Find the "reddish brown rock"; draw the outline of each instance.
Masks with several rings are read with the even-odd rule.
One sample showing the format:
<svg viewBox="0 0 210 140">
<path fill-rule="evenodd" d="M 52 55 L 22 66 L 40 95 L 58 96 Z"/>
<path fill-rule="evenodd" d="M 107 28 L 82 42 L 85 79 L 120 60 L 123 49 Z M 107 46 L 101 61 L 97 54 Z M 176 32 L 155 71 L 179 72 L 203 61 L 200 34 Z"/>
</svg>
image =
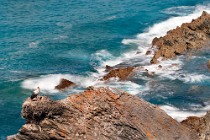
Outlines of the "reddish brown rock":
<svg viewBox="0 0 210 140">
<path fill-rule="evenodd" d="M 146 102 L 135 96 L 130 95 L 127 93 L 115 89 L 101 88 L 94 88 L 92 87 L 87 90 L 79 94 L 74 94 L 63 100 L 53 101 L 48 98 L 38 96 L 38 101 L 32 101 L 28 98 L 24 103 L 22 109 L 22 114 L 27 123 L 20 129 L 18 134 L 10 136 L 6 139 L 11 140 L 50 140 L 54 139 L 59 140 L 75 139 L 82 140 L 84 139 L 91 140 L 97 139 L 106 140 L 114 139 L 112 140 L 197 140 L 196 134 L 170 117 L 163 111 L 156 106 Z"/>
<path fill-rule="evenodd" d="M 106 65 L 105 70 L 106 71 L 108 72 L 109 71 L 114 68 L 108 65 Z"/>
<path fill-rule="evenodd" d="M 150 55 L 152 52 L 149 50 L 147 50 L 146 55 Z"/>
<path fill-rule="evenodd" d="M 195 116 L 189 117 L 185 120 L 181 122 L 184 126 L 186 126 L 192 130 L 196 131 L 199 137 L 199 140 L 210 140 L 210 112 L 206 112 L 208 113 L 203 117 L 193 117 Z"/>
<path fill-rule="evenodd" d="M 136 67 L 128 67 L 124 68 L 121 68 L 113 69 L 110 71 L 108 71 L 110 72 L 101 79 L 103 80 L 107 80 L 111 78 L 119 78 L 121 80 L 126 80 L 133 72 L 135 68 Z"/>
<path fill-rule="evenodd" d="M 75 86 L 76 84 L 66 79 L 63 78 L 59 81 L 61 82 L 56 86 L 55 85 L 55 89 L 61 90 L 65 90 L 67 88 Z"/>
<path fill-rule="evenodd" d="M 207 66 L 210 70 L 210 60 L 208 60 L 207 65 Z"/>
<path fill-rule="evenodd" d="M 158 38 L 157 37 L 153 39 L 152 44 L 153 46 L 157 48 L 153 57 L 151 61 L 152 64 L 158 63 L 158 58 L 162 57 L 166 59 L 175 57 L 175 56 L 183 53 L 190 49 L 198 49 L 204 46 L 204 45 L 208 40 L 209 42 L 210 28 L 210 15 L 204 11 L 203 14 L 198 18 L 194 20 L 193 19 L 191 23 L 185 23 L 175 29 L 168 31 L 166 35 L 162 37 Z"/>
</svg>

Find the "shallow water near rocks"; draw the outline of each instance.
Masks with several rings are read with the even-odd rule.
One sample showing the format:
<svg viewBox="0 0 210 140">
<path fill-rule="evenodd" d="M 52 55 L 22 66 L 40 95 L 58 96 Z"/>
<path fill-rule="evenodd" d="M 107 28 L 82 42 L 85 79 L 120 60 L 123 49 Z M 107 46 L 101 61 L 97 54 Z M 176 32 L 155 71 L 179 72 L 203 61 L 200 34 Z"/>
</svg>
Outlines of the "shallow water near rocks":
<svg viewBox="0 0 210 140">
<path fill-rule="evenodd" d="M 1 46 L 0 56 L 0 139 L 4 139 L 9 135 L 17 133 L 19 128 L 24 124 L 24 120 L 20 117 L 22 102 L 30 95 L 32 90 L 38 86 L 40 86 L 43 95 L 49 96 L 55 99 L 62 99 L 66 97 L 70 94 L 77 93 L 89 86 L 109 86 L 123 90 L 141 97 L 150 102 L 158 105 L 173 117 L 180 120 L 190 115 L 203 115 L 205 111 L 210 109 L 210 73 L 206 66 L 207 60 L 210 59 L 210 51 L 208 50 L 194 54 L 190 57 L 185 56 L 181 56 L 174 60 L 167 61 L 161 63 L 165 69 L 161 70 L 157 70 L 157 66 L 150 66 L 149 63 L 151 56 L 143 56 L 153 37 L 163 35 L 170 29 L 175 27 L 181 23 L 190 21 L 194 18 L 199 16 L 203 10 L 209 11 L 209 2 L 201 0 L 188 0 L 190 1 L 178 0 L 173 1 L 159 0 L 155 1 L 149 0 L 145 1 L 141 0 L 107 1 L 64 1 L 66 0 L 46 2 L 42 0 L 34 1 L 6 1 L 0 0 L 0 48 Z M 156 71 L 156 76 L 153 78 L 147 78 L 141 70 L 131 81 L 122 82 L 118 82 L 114 80 L 110 83 L 104 83 L 98 80 L 104 73 L 104 68 L 106 64 L 112 66 L 116 65 L 121 66 L 133 65 L 144 66 L 151 71 Z M 59 82 L 60 78 L 66 78 L 78 84 L 78 87 L 62 93 L 54 90 L 54 86 Z M 168 68 L 170 64 L 179 64 L 174 67 Z M 137 51 L 141 53 L 136 54 Z"/>
</svg>

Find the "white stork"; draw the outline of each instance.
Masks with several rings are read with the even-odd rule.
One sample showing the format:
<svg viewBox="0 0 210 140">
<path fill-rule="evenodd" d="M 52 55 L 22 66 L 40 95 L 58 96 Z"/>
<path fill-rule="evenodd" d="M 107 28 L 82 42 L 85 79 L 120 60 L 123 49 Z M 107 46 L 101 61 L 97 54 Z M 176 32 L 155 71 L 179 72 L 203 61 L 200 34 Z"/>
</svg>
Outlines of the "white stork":
<svg viewBox="0 0 210 140">
<path fill-rule="evenodd" d="M 40 88 L 38 86 L 33 92 L 30 98 L 33 99 L 37 97 L 40 92 Z"/>
</svg>

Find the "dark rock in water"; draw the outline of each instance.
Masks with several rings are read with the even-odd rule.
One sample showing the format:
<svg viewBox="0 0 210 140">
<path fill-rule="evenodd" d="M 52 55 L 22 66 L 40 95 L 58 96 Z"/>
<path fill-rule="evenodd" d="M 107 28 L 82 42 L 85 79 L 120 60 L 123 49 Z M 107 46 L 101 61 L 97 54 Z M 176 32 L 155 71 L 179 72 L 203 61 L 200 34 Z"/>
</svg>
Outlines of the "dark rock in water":
<svg viewBox="0 0 210 140">
<path fill-rule="evenodd" d="M 62 90 L 66 89 L 67 88 L 75 86 L 76 84 L 66 79 L 62 78 L 60 81 L 59 85 L 55 86 L 55 89 Z"/>
<path fill-rule="evenodd" d="M 192 130 L 196 131 L 199 137 L 199 140 L 210 140 L 210 112 L 208 111 L 206 115 L 203 117 L 189 117 L 185 120 L 181 122 L 183 125 L 188 127 Z"/>
<path fill-rule="evenodd" d="M 136 54 L 138 54 L 143 53 L 141 51 L 137 51 Z"/>
<path fill-rule="evenodd" d="M 127 68 L 122 68 L 112 69 L 111 72 L 110 70 L 108 74 L 104 76 L 101 80 L 107 80 L 111 78 L 119 78 L 121 80 L 125 80 L 131 75 L 135 68 L 136 67 L 125 67 Z"/>
<path fill-rule="evenodd" d="M 149 50 L 147 50 L 146 55 L 150 55 L 152 52 Z"/>
<path fill-rule="evenodd" d="M 145 75 L 148 77 L 154 78 L 155 74 L 155 72 L 149 72 L 149 70 L 147 69 L 145 69 Z"/>
<path fill-rule="evenodd" d="M 106 71 L 108 72 L 109 71 L 114 68 L 108 65 L 106 65 L 105 70 Z"/>
<path fill-rule="evenodd" d="M 190 49 L 198 49 L 202 47 L 209 41 L 210 37 L 210 15 L 206 12 L 204 11 L 202 15 L 198 18 L 194 20 L 193 19 L 191 23 L 185 23 L 175 29 L 168 31 L 166 35 L 162 37 L 158 38 L 157 37 L 153 39 L 152 44 L 157 49 L 151 61 L 152 64 L 158 63 L 158 58 L 162 57 L 167 59 L 175 57 L 175 56 L 183 53 Z"/>
<path fill-rule="evenodd" d="M 208 60 L 207 66 L 210 70 L 210 60 Z"/>
<path fill-rule="evenodd" d="M 186 127 L 182 125 L 170 117 L 163 111 L 156 106 L 146 102 L 137 97 L 115 89 L 103 88 L 94 88 L 92 87 L 82 93 L 71 95 L 65 99 L 56 101 L 53 101 L 46 97 L 39 96 L 37 101 L 32 101 L 28 98 L 23 104 L 22 114 L 27 123 L 20 129 L 18 134 L 10 136 L 6 139 L 11 140 L 48 140 L 87 139 L 95 139 L 110 140 L 108 139 L 121 140 L 125 139 L 128 140 L 176 140 L 197 140 L 195 133 Z"/>
</svg>

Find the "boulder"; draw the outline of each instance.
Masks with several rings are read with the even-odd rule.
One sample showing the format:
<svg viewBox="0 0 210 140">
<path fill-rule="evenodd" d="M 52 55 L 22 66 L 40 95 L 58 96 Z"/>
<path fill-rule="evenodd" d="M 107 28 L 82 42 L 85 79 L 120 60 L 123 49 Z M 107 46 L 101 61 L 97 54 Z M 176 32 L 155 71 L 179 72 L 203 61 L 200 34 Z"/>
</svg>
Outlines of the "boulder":
<svg viewBox="0 0 210 140">
<path fill-rule="evenodd" d="M 65 90 L 67 88 L 75 86 L 76 84 L 66 79 L 62 78 L 60 81 L 60 82 L 56 87 L 55 85 L 55 89 L 60 90 Z"/>
<path fill-rule="evenodd" d="M 92 87 L 79 94 L 75 94 L 71 95 L 65 99 L 54 101 L 46 97 L 38 96 L 39 100 L 35 101 L 28 99 L 24 102 L 22 109 L 22 115 L 26 120 L 26 124 L 21 127 L 18 134 L 10 136 L 6 139 L 11 140 L 30 140 L 34 139 L 39 140 L 55 140 L 77 139 L 81 140 L 85 139 L 89 140 L 94 139 L 111 140 L 109 139 L 118 140 L 190 140 L 198 140 L 196 133 L 170 117 L 162 110 L 156 106 L 149 103 L 137 97 L 116 89 L 102 88 L 96 88 Z"/>
<path fill-rule="evenodd" d="M 187 50 L 198 49 L 204 47 L 207 42 L 209 41 L 210 37 L 210 15 L 206 12 L 204 11 L 200 17 L 194 20 L 193 19 L 191 23 L 185 23 L 175 29 L 168 31 L 166 35 L 162 37 L 159 38 L 155 37 L 152 42 L 153 47 L 157 48 L 156 49 L 156 50 L 153 57 L 151 61 L 152 65 L 158 63 L 158 58 L 162 57 L 163 58 L 170 59 L 168 58 L 173 58 L 178 55 L 185 53 Z"/>
<path fill-rule="evenodd" d="M 111 70 L 112 69 L 114 68 L 108 65 L 106 65 L 105 70 L 107 72 Z"/>
<path fill-rule="evenodd" d="M 200 140 L 210 140 L 210 112 L 208 111 L 204 117 L 196 117 L 192 116 L 187 118 L 187 119 L 182 121 L 181 123 L 185 126 L 191 129 L 192 130 L 196 131 L 197 135 L 198 133 L 199 139 Z"/>
<path fill-rule="evenodd" d="M 120 80 L 124 80 L 128 79 L 130 75 L 131 75 L 135 68 L 136 67 L 127 67 L 125 68 L 119 68 L 113 69 L 108 72 L 109 73 L 105 75 L 101 80 L 107 80 L 111 78 L 119 78 Z"/>
<path fill-rule="evenodd" d="M 149 55 L 153 52 L 151 50 L 147 50 L 146 55 Z"/>
<path fill-rule="evenodd" d="M 207 66 L 210 70 L 210 60 L 208 60 L 207 65 Z"/>
</svg>

